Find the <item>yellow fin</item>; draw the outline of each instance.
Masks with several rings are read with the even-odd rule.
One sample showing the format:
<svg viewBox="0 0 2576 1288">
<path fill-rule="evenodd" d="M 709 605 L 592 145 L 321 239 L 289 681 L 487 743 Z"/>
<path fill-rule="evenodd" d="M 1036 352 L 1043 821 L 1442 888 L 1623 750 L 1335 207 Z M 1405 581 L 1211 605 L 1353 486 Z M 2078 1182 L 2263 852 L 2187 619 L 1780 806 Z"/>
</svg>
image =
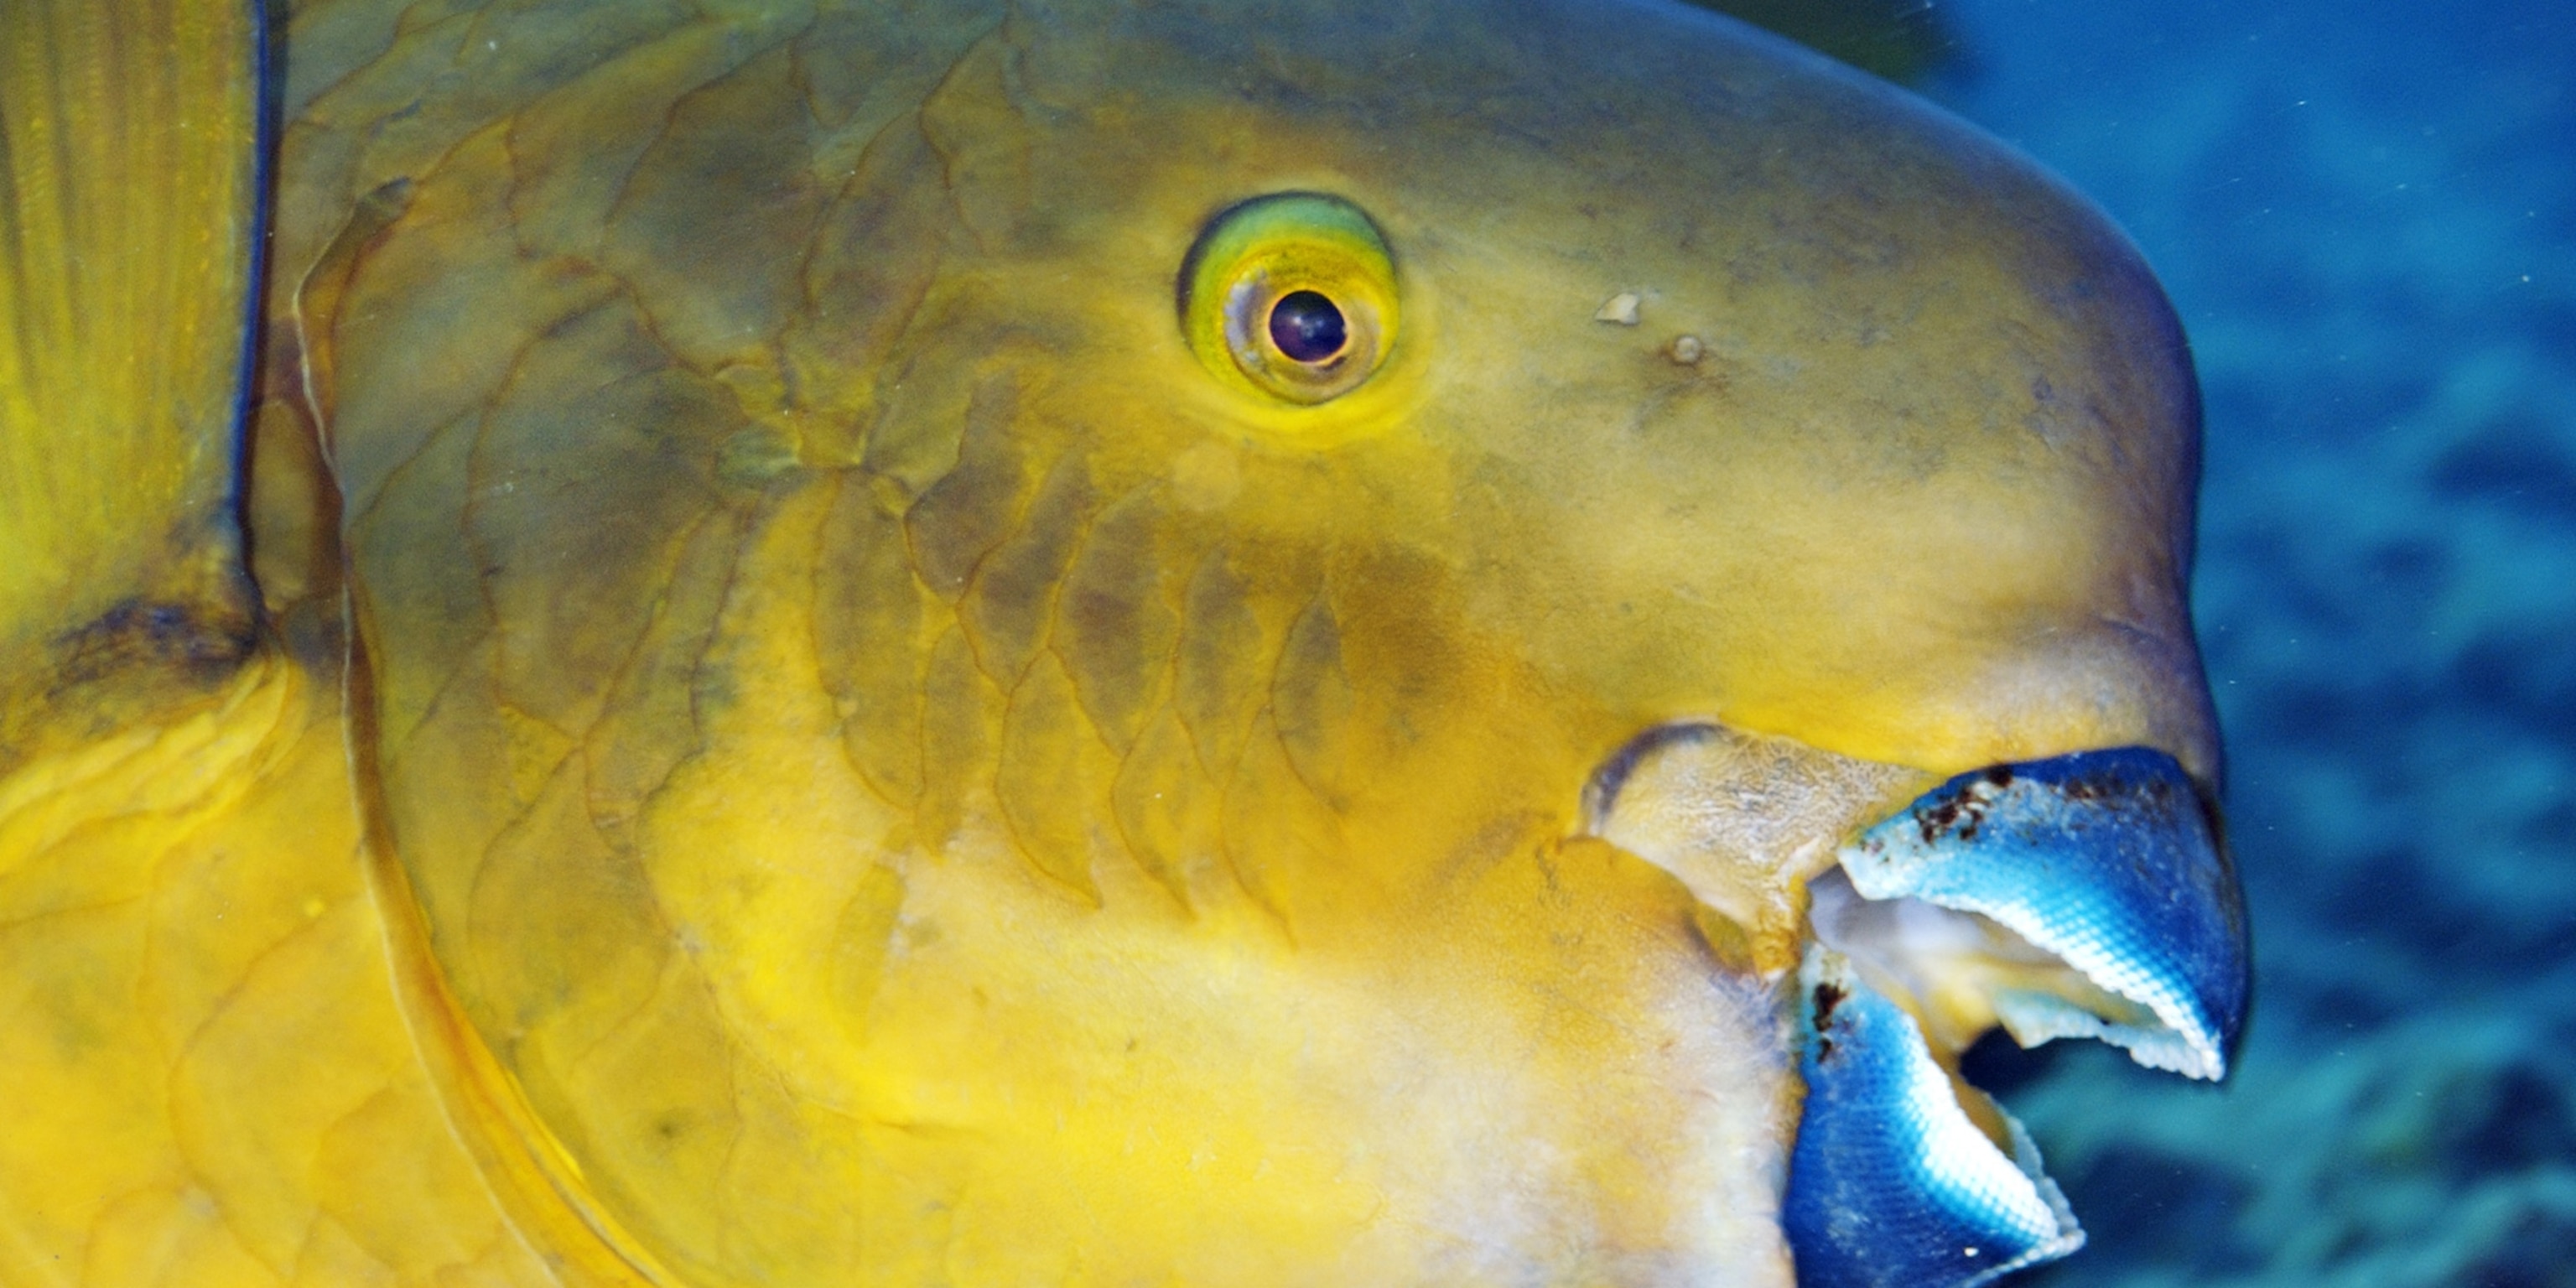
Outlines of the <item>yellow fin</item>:
<svg viewBox="0 0 2576 1288">
<path fill-rule="evenodd" d="M 16 745 L 41 696 L 140 662 L 176 663 L 183 671 L 225 671 L 246 651 L 252 619 L 234 499 L 239 422 L 261 210 L 262 25 L 256 0 L 12 0 L 0 6 L 0 553 L 0 705 L 0 749 Z"/>
</svg>

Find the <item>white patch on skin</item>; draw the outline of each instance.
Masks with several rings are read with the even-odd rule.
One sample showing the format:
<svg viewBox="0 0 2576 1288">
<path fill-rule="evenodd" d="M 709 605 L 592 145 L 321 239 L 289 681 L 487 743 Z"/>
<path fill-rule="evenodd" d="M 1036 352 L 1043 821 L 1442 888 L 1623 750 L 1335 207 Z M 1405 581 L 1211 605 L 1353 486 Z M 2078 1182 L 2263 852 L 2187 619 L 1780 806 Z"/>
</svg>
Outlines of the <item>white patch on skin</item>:
<svg viewBox="0 0 2576 1288">
<path fill-rule="evenodd" d="M 859 1115 L 936 1131 L 1017 1157 L 1068 1149 L 1061 1174 L 1077 1175 L 1106 1161 L 1077 1154 L 1086 1141 L 1127 1139 L 1160 1148 L 1167 1134 L 1202 1135 L 1212 1204 L 1239 1202 L 1273 1191 L 1240 1191 L 1243 1141 L 1225 1129 L 1229 1121 L 1270 1125 L 1265 1164 L 1283 1178 L 1278 1195 L 1354 1203 L 1337 1264 L 1305 1266 L 1301 1253 L 1231 1234 L 1166 1253 L 1185 1281 L 1219 1258 L 1237 1269 L 1275 1257 L 1313 1283 L 1598 1282 L 1719 1288 L 1792 1288 L 1794 1276 L 1777 1222 L 1788 1140 L 1782 1125 L 1791 1073 L 1772 988 L 1680 956 L 1649 978 L 1645 1015 L 1663 1037 L 1600 1069 L 1598 1093 L 1634 1102 L 1653 1122 L 1637 1140 L 1662 1162 L 1652 1185 L 1670 1204 L 1647 1226 L 1609 1220 L 1585 1157 L 1599 1142 L 1566 1129 L 1574 1118 L 1545 1062 L 1514 1058 L 1534 1036 L 1472 1004 L 1455 1005 L 1442 970 L 1392 974 L 1297 952 L 1250 901 L 1219 902 L 1180 919 L 1121 908 L 1161 894 L 1102 880 L 1110 909 L 1080 907 L 1027 877 L 999 839 L 971 824 L 940 861 L 906 864 L 903 918 L 941 933 L 887 957 L 885 980 L 870 1007 Z M 1174 1197 L 1112 1169 L 1091 1175 L 1101 1208 Z M 998 1034 L 1019 1041 L 1045 1033 L 1010 1062 L 989 1063 Z M 1013 1111 L 1031 1099 L 1061 1102 L 1034 1116 Z M 1144 1038 L 1142 1057 L 1121 1053 L 1129 1034 Z M 1282 1229 L 1281 1213 L 1261 1213 L 1256 1227 Z"/>
<path fill-rule="evenodd" d="M 1701 1089 L 1688 1099 L 1698 1108 L 1675 1122 L 1675 1140 L 1691 1145 L 1672 1182 L 1698 1201 L 1678 1206 L 1677 1218 L 1691 1229 L 1671 1232 L 1672 1245 L 1693 1255 L 1673 1258 L 1669 1282 L 1740 1288 L 1791 1284 L 1795 1276 L 1778 1233 L 1780 1196 L 1786 1180 L 1786 1141 L 1780 1128 L 1789 1065 L 1771 989 L 1754 979 L 1721 981 L 1714 989 L 1683 989 L 1667 1000 L 1679 1031 L 1691 1034 L 1672 1055 L 1676 1066 L 1700 1070 Z M 1712 1005 L 1733 1022 L 1711 1026 L 1705 1018 Z"/>
<path fill-rule="evenodd" d="M 1703 343 L 1696 335 L 1682 334 L 1673 339 L 1666 352 L 1673 362 L 1680 365 L 1694 365 L 1700 361 L 1705 351 Z"/>
<path fill-rule="evenodd" d="M 1594 315 L 1594 320 L 1626 326 L 1637 326 L 1640 321 L 1641 296 L 1633 292 L 1621 292 L 1609 298 Z"/>
</svg>

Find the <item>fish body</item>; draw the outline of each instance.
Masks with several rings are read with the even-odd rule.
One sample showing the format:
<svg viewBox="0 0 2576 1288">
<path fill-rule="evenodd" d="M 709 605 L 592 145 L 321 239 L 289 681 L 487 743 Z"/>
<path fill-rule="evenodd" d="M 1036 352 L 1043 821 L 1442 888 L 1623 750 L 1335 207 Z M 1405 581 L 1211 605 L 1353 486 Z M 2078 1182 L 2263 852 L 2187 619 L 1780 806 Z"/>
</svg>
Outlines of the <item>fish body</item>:
<svg viewBox="0 0 2576 1288">
<path fill-rule="evenodd" d="M 1870 1213 L 1904 1209 L 1924 1140 L 2028 1190 L 2014 1209 L 2039 1260 L 2081 1242 L 2015 1126 L 1965 1084 L 1897 1125 L 1801 1137 L 1802 1104 L 1878 1115 L 1980 1031 L 2121 1035 L 2214 1076 L 2241 1003 L 2241 920 L 2205 814 L 2219 751 L 2184 594 L 2198 403 L 2171 311 L 2128 243 L 2080 200 L 1997 144 L 1868 79 L 1726 21 L 1669 5 L 958 3 L 397 6 L 322 0 L 179 47 L 233 92 L 228 115 L 179 115 L 220 162 L 177 195 L 229 214 L 165 272 L 217 287 L 194 325 L 137 306 L 127 348 L 195 393 L 87 413 L 105 462 L 40 489 L 64 369 L 98 355 L 26 343 L 0 444 L 44 549 L 88 550 L 5 583 L 10 741 L 0 762 L 0 1082 L 38 1108 L 0 1140 L 0 1279 L 33 1284 L 522 1282 L 688 1284 L 1981 1282 L 1930 1251 L 1874 1243 Z M 2094 890 L 2067 830 L 2109 819 L 2199 885 L 2180 933 L 2070 930 L 2033 891 Z M 1904 889 L 1816 896 L 1809 885 L 1887 853 L 1889 818 L 1924 820 Z M 1923 900 L 1977 949 L 1933 954 L 1867 910 Z M 1889 1038 L 1848 1066 L 1819 1061 L 1836 991 Z M 24 138 L 87 100 L 10 101 L 11 172 L 36 174 Z M 105 516 L 118 463 L 178 461 L 175 484 Z M 256 363 L 202 341 L 256 299 Z M 2011 823 L 2019 860 L 1951 826 L 1963 810 Z M 21 262 L 118 229 L 23 231 Z M 14 12 L 11 53 L 74 47 Z M 2116 791 L 2066 757 L 2123 748 Z"/>
</svg>

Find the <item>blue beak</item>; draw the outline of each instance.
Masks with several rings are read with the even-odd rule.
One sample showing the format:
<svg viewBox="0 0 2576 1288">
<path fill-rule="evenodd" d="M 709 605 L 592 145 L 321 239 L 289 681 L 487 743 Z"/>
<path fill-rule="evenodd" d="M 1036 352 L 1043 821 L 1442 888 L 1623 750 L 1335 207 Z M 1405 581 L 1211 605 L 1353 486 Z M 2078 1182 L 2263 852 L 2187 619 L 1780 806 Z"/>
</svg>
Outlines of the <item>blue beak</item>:
<svg viewBox="0 0 2576 1288">
<path fill-rule="evenodd" d="M 2020 1125 L 1957 1076 L 1956 1053 L 1996 1024 L 2025 1046 L 2076 1035 L 2121 1045 L 2142 1065 L 2217 1080 L 2247 1009 L 2249 958 L 2239 884 L 2196 786 L 2168 755 L 2128 748 L 1990 769 L 1951 779 L 1840 850 L 1840 870 L 1811 884 L 1814 937 L 1801 972 L 1800 1066 L 1807 1092 L 1783 1214 L 1803 1288 L 1967 1288 L 2074 1251 L 2084 1237 Z"/>
</svg>

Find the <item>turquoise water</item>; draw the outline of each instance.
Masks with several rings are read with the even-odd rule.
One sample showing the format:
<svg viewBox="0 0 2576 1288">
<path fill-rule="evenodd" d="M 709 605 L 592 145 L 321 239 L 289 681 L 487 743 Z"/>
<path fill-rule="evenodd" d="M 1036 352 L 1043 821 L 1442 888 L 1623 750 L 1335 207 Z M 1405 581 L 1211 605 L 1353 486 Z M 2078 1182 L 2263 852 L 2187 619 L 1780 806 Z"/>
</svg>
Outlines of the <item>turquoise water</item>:
<svg viewBox="0 0 2576 1288">
<path fill-rule="evenodd" d="M 2254 915 L 2258 961 L 2256 1014 L 2232 1084 L 2217 1092 L 2146 1074 L 2103 1048 L 1982 1056 L 1980 1070 L 2033 1129 L 2093 1235 L 2087 1252 L 2021 1282 L 2049 1285 L 2576 1285 L 2576 3 L 2094 4 L 2064 0 L 1967 0 L 1943 6 L 1966 51 L 1934 96 L 2034 153 L 2102 203 L 2139 239 L 2187 320 L 2207 396 L 2208 452 L 2196 605 L 2228 738 L 2230 817 Z"/>
</svg>

